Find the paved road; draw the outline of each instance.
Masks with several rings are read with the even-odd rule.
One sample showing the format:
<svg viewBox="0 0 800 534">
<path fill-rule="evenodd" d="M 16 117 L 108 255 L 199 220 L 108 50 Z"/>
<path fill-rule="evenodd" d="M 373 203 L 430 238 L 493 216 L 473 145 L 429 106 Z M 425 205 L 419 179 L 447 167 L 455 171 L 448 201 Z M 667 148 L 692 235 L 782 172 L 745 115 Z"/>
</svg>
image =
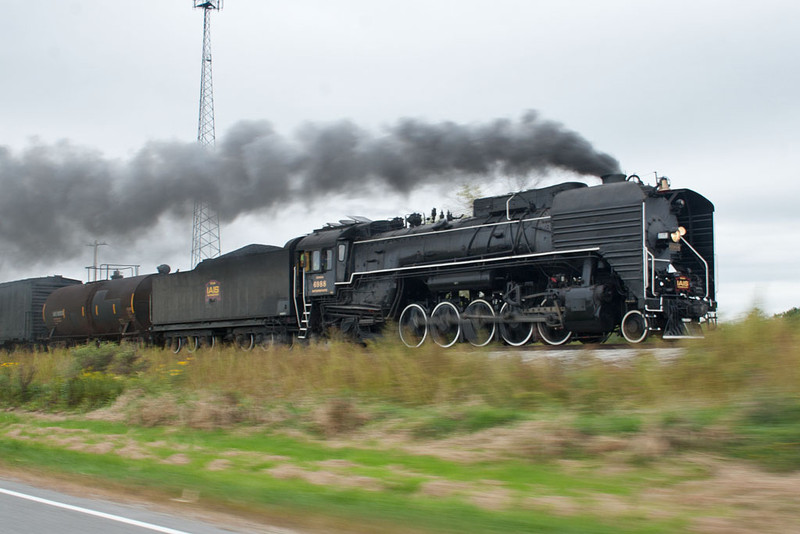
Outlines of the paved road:
<svg viewBox="0 0 800 534">
<path fill-rule="evenodd" d="M 16 481 L 0 477 L 0 533 L 5 534 L 36 534 L 43 533 L 76 534 L 148 534 L 154 532 L 168 534 L 249 534 L 253 533 L 296 534 L 289 530 L 266 526 L 238 524 L 234 527 L 214 525 L 198 520 L 185 518 L 154 511 L 138 505 L 126 505 L 106 501 L 63 494 L 55 491 L 35 487 Z"/>
</svg>

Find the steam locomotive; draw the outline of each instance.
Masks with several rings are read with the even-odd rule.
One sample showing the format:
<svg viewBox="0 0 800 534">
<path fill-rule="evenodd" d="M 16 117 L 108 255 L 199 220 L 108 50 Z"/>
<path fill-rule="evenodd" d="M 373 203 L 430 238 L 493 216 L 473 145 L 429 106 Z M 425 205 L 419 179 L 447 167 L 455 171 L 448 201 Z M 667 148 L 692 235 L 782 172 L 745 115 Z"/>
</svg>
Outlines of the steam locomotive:
<svg viewBox="0 0 800 534">
<path fill-rule="evenodd" d="M 672 189 L 667 178 L 659 178 L 656 185 L 645 185 L 637 175 L 607 175 L 597 187 L 575 182 L 474 200 L 472 217 L 453 218 L 449 213 L 425 219 L 419 214 L 376 222 L 355 216 L 288 241 L 283 247 L 252 245 L 200 263 L 194 270 L 169 274 L 165 268 L 158 274 L 67 286 L 51 292 L 42 309 L 48 342 L 72 342 L 90 339 L 130 339 L 168 346 L 177 351 L 231 340 L 244 349 L 318 336 L 334 329 L 361 339 L 377 334 L 391 323 L 406 346 L 418 347 L 428 339 L 446 348 L 463 340 L 479 347 L 498 339 L 514 347 L 537 341 L 556 346 L 572 341 L 601 342 L 616 331 L 630 343 L 643 342 L 651 332 L 668 339 L 700 336 L 702 324 L 716 321 L 713 203 L 690 189 Z"/>
</svg>

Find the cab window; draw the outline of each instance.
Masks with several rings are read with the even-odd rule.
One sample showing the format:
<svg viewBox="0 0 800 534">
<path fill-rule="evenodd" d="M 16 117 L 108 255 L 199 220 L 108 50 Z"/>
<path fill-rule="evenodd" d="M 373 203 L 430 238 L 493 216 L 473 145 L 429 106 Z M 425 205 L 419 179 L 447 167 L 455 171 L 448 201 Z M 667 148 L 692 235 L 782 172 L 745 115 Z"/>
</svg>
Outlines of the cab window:
<svg viewBox="0 0 800 534">
<path fill-rule="evenodd" d="M 313 272 L 317 272 L 321 270 L 321 251 L 317 250 L 312 251 L 311 260 L 311 266 L 310 270 Z"/>
</svg>

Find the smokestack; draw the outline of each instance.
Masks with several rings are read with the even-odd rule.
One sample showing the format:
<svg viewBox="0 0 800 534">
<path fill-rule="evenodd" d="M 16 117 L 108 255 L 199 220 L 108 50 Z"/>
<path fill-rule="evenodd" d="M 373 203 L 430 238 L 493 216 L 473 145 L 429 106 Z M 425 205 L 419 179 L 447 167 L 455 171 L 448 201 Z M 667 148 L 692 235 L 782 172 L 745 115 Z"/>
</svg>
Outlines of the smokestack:
<svg viewBox="0 0 800 534">
<path fill-rule="evenodd" d="M 611 174 L 606 174 L 601 176 L 602 182 L 604 185 L 607 184 L 623 182 L 627 180 L 627 176 L 625 174 L 617 173 L 613 173 Z"/>
</svg>

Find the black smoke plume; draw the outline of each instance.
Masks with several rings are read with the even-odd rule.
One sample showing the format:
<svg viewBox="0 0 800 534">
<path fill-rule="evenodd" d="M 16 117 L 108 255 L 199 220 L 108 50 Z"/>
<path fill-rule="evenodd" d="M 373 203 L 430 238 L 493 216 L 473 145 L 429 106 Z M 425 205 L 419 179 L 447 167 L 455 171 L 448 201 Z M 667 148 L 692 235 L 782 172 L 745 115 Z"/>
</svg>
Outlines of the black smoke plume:
<svg viewBox="0 0 800 534">
<path fill-rule="evenodd" d="M 333 194 L 356 196 L 376 187 L 394 193 L 408 193 L 421 185 L 448 184 L 458 177 L 456 183 L 486 175 L 517 175 L 561 169 L 595 177 L 619 171 L 617 160 L 596 150 L 583 137 L 555 122 L 540 119 L 536 112 L 528 112 L 516 121 L 501 119 L 484 124 L 464 125 L 448 122 L 432 124 L 416 120 L 402 120 L 377 135 L 346 121 L 327 125 L 308 124 L 289 139 L 277 133 L 267 121 L 246 121 L 238 123 L 209 151 L 196 143 L 150 142 L 128 161 L 111 160 L 94 151 L 63 142 L 50 145 L 35 143 L 18 154 L 0 146 L 0 250 L 20 264 L 67 259 L 84 253 L 83 244 L 95 238 L 139 236 L 155 226 L 164 215 L 190 218 L 195 201 L 208 201 L 224 223 L 246 213 L 292 203 L 305 202 Z"/>
</svg>

